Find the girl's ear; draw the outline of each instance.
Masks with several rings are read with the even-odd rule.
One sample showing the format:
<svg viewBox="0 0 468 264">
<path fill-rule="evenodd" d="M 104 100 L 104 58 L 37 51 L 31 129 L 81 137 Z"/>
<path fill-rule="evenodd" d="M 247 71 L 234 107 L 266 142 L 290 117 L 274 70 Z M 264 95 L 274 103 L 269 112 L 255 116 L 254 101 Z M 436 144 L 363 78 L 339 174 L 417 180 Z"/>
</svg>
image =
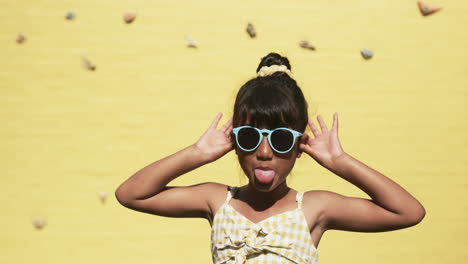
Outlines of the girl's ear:
<svg viewBox="0 0 468 264">
<path fill-rule="evenodd" d="M 301 137 L 298 143 L 298 147 L 297 145 L 298 150 L 297 154 L 297 158 L 300 158 L 302 154 L 302 151 L 300 149 L 300 144 L 303 143 L 301 144 L 306 144 L 306 143 L 308 139 L 308 135 L 304 133 Z"/>
<path fill-rule="evenodd" d="M 233 147 L 237 156 L 238 152 L 236 142 L 234 138 L 235 138 L 235 136 L 232 132 L 231 135 L 231 141 L 233 145 Z"/>
</svg>

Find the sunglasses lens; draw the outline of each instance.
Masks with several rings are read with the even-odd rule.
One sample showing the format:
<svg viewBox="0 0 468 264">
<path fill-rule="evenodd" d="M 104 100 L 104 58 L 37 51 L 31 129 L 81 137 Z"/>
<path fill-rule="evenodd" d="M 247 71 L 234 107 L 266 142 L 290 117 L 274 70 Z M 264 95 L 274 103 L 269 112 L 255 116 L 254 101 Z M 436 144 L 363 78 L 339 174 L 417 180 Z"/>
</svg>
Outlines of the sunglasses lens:
<svg viewBox="0 0 468 264">
<path fill-rule="evenodd" d="M 245 149 L 250 150 L 254 149 L 256 147 L 260 140 L 260 135 L 255 129 L 251 128 L 243 128 L 239 130 L 238 135 L 238 143 L 241 147 Z"/>
<path fill-rule="evenodd" d="M 285 151 L 289 150 L 292 146 L 294 141 L 294 137 L 292 133 L 291 132 L 287 130 L 280 129 L 275 131 L 271 134 L 271 141 L 274 148 L 279 151 Z"/>
</svg>

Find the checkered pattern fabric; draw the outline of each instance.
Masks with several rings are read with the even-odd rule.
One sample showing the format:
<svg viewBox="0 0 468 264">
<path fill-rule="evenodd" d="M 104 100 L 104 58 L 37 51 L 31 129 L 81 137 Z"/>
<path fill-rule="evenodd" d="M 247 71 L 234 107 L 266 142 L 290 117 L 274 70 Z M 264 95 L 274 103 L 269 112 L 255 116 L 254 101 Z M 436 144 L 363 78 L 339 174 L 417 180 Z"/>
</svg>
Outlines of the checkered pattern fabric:
<svg viewBox="0 0 468 264">
<path fill-rule="evenodd" d="M 302 211 L 302 202 L 303 192 L 297 192 L 296 200 L 298 205 L 296 209 L 288 211 L 272 216 L 257 223 L 252 222 L 233 208 L 229 203 L 230 199 L 234 196 L 239 187 L 231 187 L 228 192 L 226 201 L 219 209 L 214 218 L 211 235 L 211 247 L 213 262 L 215 264 L 236 264 L 245 263 L 249 264 L 258 263 L 264 264 L 269 263 L 273 264 L 284 263 L 317 264 L 319 255 L 317 250 L 313 244 L 305 217 Z"/>
</svg>

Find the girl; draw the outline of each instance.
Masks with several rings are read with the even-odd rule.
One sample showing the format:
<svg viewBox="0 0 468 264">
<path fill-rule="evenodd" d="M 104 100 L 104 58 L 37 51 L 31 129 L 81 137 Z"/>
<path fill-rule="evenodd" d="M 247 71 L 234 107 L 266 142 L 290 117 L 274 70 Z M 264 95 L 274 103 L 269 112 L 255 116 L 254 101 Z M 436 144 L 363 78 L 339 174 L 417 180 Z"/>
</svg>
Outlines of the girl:
<svg viewBox="0 0 468 264">
<path fill-rule="evenodd" d="M 218 128 L 222 113 L 218 114 L 208 129 L 196 143 L 141 169 L 120 185 L 116 192 L 117 199 L 124 206 L 134 210 L 169 217 L 195 217 L 206 218 L 212 227 L 211 246 L 213 263 L 318 263 L 317 247 L 324 232 L 331 229 L 361 232 L 380 232 L 410 227 L 420 222 L 425 215 L 425 209 L 413 196 L 395 182 L 351 156 L 343 150 L 338 137 L 338 114 L 334 113 L 332 126 L 329 130 L 321 116 L 317 117 L 319 128 L 308 118 L 307 105 L 302 92 L 295 80 L 291 78 L 291 68 L 288 59 L 275 53 L 270 53 L 262 59 L 257 69 L 257 77 L 250 80 L 241 87 L 235 101 L 233 118 Z M 344 196 L 330 191 L 318 190 L 299 192 L 287 186 L 286 179 L 293 168 L 296 160 L 303 152 L 327 169 L 366 192 L 373 200 Z M 234 187 L 212 182 L 183 187 L 170 187 L 166 185 L 176 178 L 200 166 L 215 161 L 233 149 L 249 182 L 246 186 Z M 304 133 L 308 124 L 313 135 Z"/>
</svg>

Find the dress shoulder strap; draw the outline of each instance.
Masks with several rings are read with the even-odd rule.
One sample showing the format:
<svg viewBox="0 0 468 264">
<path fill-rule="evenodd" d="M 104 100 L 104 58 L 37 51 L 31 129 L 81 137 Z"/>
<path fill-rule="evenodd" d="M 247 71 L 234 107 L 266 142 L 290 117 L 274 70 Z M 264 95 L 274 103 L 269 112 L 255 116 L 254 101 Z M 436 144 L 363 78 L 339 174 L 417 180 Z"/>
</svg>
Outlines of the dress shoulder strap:
<svg viewBox="0 0 468 264">
<path fill-rule="evenodd" d="M 296 195 L 296 199 L 299 210 L 300 209 L 302 208 L 302 204 L 303 196 L 304 192 L 300 192 L 298 191 Z"/>
<path fill-rule="evenodd" d="M 238 189 L 238 187 L 229 187 L 228 190 L 226 199 L 225 203 L 228 203 L 232 198 L 233 197 L 234 197 Z"/>
</svg>

